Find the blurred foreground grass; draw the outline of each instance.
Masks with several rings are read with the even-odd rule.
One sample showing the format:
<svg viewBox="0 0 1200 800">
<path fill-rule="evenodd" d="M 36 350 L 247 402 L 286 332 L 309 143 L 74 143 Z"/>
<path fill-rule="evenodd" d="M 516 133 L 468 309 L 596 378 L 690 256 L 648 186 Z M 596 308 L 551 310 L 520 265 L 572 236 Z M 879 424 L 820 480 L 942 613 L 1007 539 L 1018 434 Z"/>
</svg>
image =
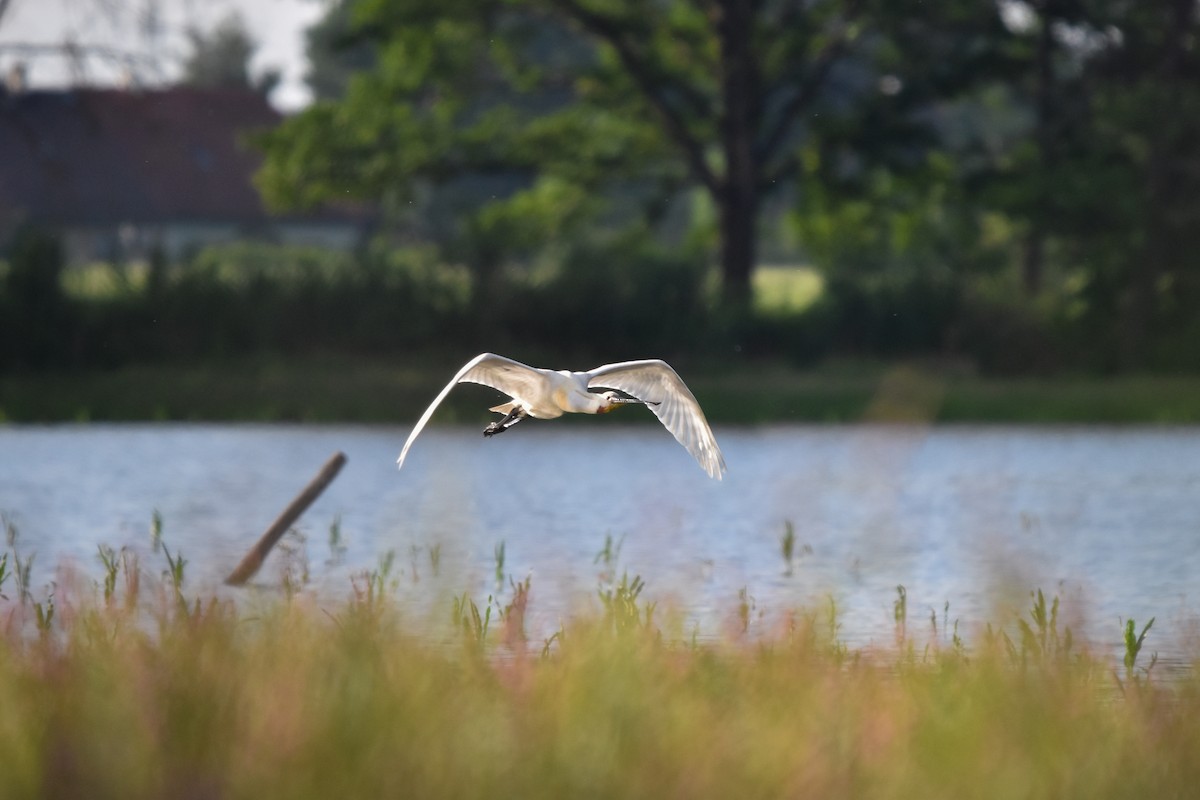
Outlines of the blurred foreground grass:
<svg viewBox="0 0 1200 800">
<path fill-rule="evenodd" d="M 773 635 L 697 644 L 640 598 L 641 580 L 623 578 L 602 586 L 597 613 L 568 621 L 547 642 L 526 640 L 524 618 L 538 587 L 516 583 L 506 603 L 481 609 L 464 594 L 447 609 L 445 626 L 415 626 L 379 571 L 359 575 L 344 601 L 322 601 L 302 592 L 230 600 L 187 595 L 179 553 L 168 557 L 171 568 L 155 579 L 126 552 L 106 552 L 102 580 L 65 575 L 42 597 L 29 593 L 20 558 L 2 562 L 10 574 L 0 606 L 0 753 L 5 797 L 692 797 L 1134 798 L 1191 796 L 1200 780 L 1200 683 L 1194 669 L 1166 684 L 1134 658 L 1123 671 L 1078 649 L 1057 619 L 1057 605 L 1037 594 L 1027 617 L 985 630 L 974 643 L 946 634 L 927 644 L 906 632 L 901 591 L 894 648 L 854 651 L 839 641 L 836 609 L 794 610 Z"/>
<path fill-rule="evenodd" d="M 900 421 L 949 422 L 1106 423 L 1200 423 L 1200 376 L 1153 376 L 1022 378 L 983 377 L 939 365 L 835 362 L 802 371 L 780 363 L 714 364 L 681 362 L 675 364 L 701 402 L 711 422 L 722 423 Z M 379 422 L 410 423 L 473 352 L 401 363 L 364 357 L 255 358 L 194 365 L 146 365 L 82 372 L 0 374 L 0 422 L 156 420 Z M 452 394 L 437 420 L 482 420 L 495 392 L 469 387 Z M 546 366 L 586 369 L 594 362 L 561 364 L 552 359 Z M 531 364 L 544 363 L 533 354 L 513 353 Z M 638 353 L 617 353 L 611 359 L 645 356 Z M 634 420 L 650 416 L 631 413 L 621 419 Z"/>
</svg>

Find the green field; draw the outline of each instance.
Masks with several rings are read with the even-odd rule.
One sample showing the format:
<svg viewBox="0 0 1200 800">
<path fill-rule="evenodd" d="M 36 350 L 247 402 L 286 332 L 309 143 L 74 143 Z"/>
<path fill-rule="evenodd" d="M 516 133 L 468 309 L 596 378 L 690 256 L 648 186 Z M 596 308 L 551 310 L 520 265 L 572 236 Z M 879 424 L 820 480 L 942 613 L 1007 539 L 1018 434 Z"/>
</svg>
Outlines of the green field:
<svg viewBox="0 0 1200 800">
<path fill-rule="evenodd" d="M 945 422 L 1094 423 L 1200 423 L 1200 376 L 1153 376 L 1022 378 L 987 378 L 929 365 L 832 363 L 804 371 L 773 362 L 717 365 L 683 362 L 675 363 L 715 423 L 902 421 Z M 470 354 L 456 354 L 434 364 L 429 361 L 400 364 L 364 358 L 248 359 L 190 366 L 144 365 L 101 371 L 0 375 L 0 421 L 29 422 L 134 420 L 207 420 L 411 422 Z M 438 420 L 482 420 L 492 392 L 467 388 L 453 394 Z M 588 369 L 593 363 L 569 365 Z"/>
<path fill-rule="evenodd" d="M 779 361 L 728 360 L 719 364 L 685 359 L 675 363 L 715 423 L 899 421 L 934 422 L 1200 423 L 1200 376 L 1059 376 L 1051 378 L 982 378 L 959 365 L 924 362 L 885 363 L 836 361 L 801 370 Z M 144 364 L 108 369 L 0 374 L 0 422 L 167 420 L 205 420 L 409 422 L 472 352 L 417 355 L 401 363 L 363 356 L 249 357 L 191 364 Z M 754 273 L 755 306 L 762 315 L 791 316 L 805 311 L 823 292 L 822 277 L 812 269 L 792 266 L 762 266 Z M 98 298 L 126 292 L 144 280 L 143 270 L 118 274 L 108 267 L 96 266 L 71 272 L 66 287 L 72 296 Z M 489 395 L 468 390 L 453 394 L 438 420 L 481 420 Z M 537 353 L 505 353 L 542 366 Z M 610 360 L 648 356 L 652 353 L 612 353 Z M 594 363 L 548 363 L 544 366 L 588 368 Z"/>
<path fill-rule="evenodd" d="M 0 560 L 0 760 L 6 797 L 513 797 L 1130 798 L 1191 796 L 1200 780 L 1200 680 L 1193 668 L 1164 682 L 1132 637 L 1127 664 L 1113 664 L 1086 653 L 1057 620 L 1057 601 L 1036 595 L 1023 616 L 974 633 L 910 622 L 897 601 L 895 643 L 884 648 L 853 650 L 840 641 L 836 608 L 781 609 L 775 628 L 754 637 L 733 626 L 721 640 L 697 642 L 664 611 L 644 601 L 638 579 L 602 580 L 594 609 L 566 621 L 549 639 L 529 639 L 524 621 L 539 588 L 526 582 L 481 607 L 465 595 L 446 603 L 440 620 L 413 620 L 381 571 L 360 574 L 339 601 L 312 597 L 300 589 L 218 599 L 190 595 L 177 552 L 162 571 L 112 551 L 99 578 L 64 573 L 47 592 L 27 592 L 15 552 Z M 745 608 L 729 610 L 731 619 L 746 619 Z"/>
</svg>

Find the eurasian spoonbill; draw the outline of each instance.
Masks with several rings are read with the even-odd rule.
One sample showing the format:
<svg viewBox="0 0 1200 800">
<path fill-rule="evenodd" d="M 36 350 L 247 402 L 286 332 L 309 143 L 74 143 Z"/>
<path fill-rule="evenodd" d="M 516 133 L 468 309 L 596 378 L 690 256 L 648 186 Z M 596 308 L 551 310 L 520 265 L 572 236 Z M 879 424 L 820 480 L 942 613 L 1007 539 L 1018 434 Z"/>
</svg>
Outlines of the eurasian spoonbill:
<svg viewBox="0 0 1200 800">
<path fill-rule="evenodd" d="M 632 403 L 646 405 L 710 476 L 719 480 L 726 468 L 722 454 L 700 406 L 679 375 L 664 361 L 655 359 L 622 362 L 604 365 L 585 372 L 559 371 L 531 367 L 511 359 L 490 353 L 482 353 L 466 363 L 427 408 L 410 433 L 397 460 L 401 467 L 410 448 L 441 402 L 458 383 L 468 382 L 488 386 L 509 395 L 512 400 L 489 409 L 505 416 L 489 424 L 483 431 L 485 438 L 503 432 L 528 416 L 543 419 L 557 418 L 565 412 L 594 414 L 607 413 L 619 405 Z"/>
</svg>

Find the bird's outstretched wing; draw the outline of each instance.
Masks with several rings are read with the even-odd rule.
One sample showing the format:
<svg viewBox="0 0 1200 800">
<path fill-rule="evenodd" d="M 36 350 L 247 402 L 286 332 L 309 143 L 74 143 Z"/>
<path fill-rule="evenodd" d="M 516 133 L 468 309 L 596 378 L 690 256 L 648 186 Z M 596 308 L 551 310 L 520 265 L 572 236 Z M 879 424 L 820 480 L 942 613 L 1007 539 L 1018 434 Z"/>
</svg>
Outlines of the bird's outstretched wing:
<svg viewBox="0 0 1200 800">
<path fill-rule="evenodd" d="M 539 370 L 511 359 L 490 353 L 483 353 L 468 361 L 436 397 L 419 419 L 410 433 L 397 460 L 398 468 L 402 467 L 405 458 L 415 439 L 426 425 L 439 405 L 456 385 L 463 382 L 475 383 L 497 389 L 511 396 L 521 396 L 543 379 Z"/>
<path fill-rule="evenodd" d="M 710 476 L 719 480 L 726 468 L 723 456 L 698 402 L 681 378 L 666 362 L 656 359 L 622 362 L 600 366 L 588 372 L 588 388 L 602 388 L 618 390 L 650 404 L 649 408 Z"/>
</svg>

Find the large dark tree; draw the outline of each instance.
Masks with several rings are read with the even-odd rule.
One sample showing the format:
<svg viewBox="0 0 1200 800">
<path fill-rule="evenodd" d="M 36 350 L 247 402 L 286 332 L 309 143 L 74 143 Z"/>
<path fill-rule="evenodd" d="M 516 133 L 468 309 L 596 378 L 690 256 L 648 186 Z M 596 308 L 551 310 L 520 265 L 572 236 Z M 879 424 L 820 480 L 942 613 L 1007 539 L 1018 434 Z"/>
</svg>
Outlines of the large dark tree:
<svg viewBox="0 0 1200 800">
<path fill-rule="evenodd" d="M 262 186 L 276 203 L 295 205 L 347 194 L 377 198 L 405 189 L 417 179 L 443 181 L 464 173 L 524 171 L 565 177 L 580 186 L 598 186 L 614 180 L 636 180 L 674 188 L 687 183 L 701 187 L 716 208 L 720 264 L 727 300 L 744 302 L 756 259 L 757 228 L 764 197 L 793 177 L 798 166 L 797 145 L 824 103 L 854 101 L 854 70 L 841 87 L 834 85 L 838 70 L 850 62 L 867 29 L 865 3 L 854 0 L 799 2 L 733 0 L 357 0 L 352 10 L 359 39 L 377 47 L 376 67 L 352 82 L 343 99 L 320 104 L 288 123 L 270 139 Z"/>
<path fill-rule="evenodd" d="M 1113 2 L 1103 4 L 1120 39 L 1094 63 L 1090 76 L 1095 84 L 1092 170 L 1107 179 L 1104 216 L 1109 233 L 1098 241 L 1109 244 L 1106 252 L 1091 251 L 1104 269 L 1093 270 L 1094 295 L 1111 295 L 1117 322 L 1119 363 L 1127 368 L 1169 362 L 1200 365 L 1195 346 L 1200 329 L 1196 311 L 1200 306 L 1200 152 L 1200 5 L 1194 0 L 1168 0 L 1153 4 Z"/>
<path fill-rule="evenodd" d="M 1188 354 L 1187 338 L 1200 332 L 1194 311 L 1200 301 L 1200 274 L 1193 254 L 1200 251 L 1200 24 L 1200 5 L 1194 0 L 1174 0 L 1158 3 L 1129 3 L 1122 0 L 1040 0 L 1024 4 L 1031 22 L 1013 51 L 1024 99 L 1033 120 L 1025 141 L 1011 152 L 1003 177 L 1008 189 L 999 206 L 1028 226 L 1023 272 L 1027 289 L 1038 289 L 1045 265 L 1076 278 L 1083 288 L 1077 313 L 1088 324 L 1086 346 L 1100 365 L 1128 368 L 1200 362 Z"/>
<path fill-rule="evenodd" d="M 710 2 L 591 4 L 578 0 L 549 0 L 541 5 L 598 41 L 612 63 L 610 82 L 630 93 L 644 110 L 639 116 L 654 124 L 684 162 L 689 176 L 710 195 L 717 210 L 720 247 L 719 260 L 728 298 L 736 302 L 745 298 L 756 259 L 757 223 L 764 195 L 792 177 L 796 168 L 796 144 L 803 120 L 819 100 L 838 61 L 845 56 L 861 31 L 860 2 L 782 3 L 717 0 Z"/>
</svg>

